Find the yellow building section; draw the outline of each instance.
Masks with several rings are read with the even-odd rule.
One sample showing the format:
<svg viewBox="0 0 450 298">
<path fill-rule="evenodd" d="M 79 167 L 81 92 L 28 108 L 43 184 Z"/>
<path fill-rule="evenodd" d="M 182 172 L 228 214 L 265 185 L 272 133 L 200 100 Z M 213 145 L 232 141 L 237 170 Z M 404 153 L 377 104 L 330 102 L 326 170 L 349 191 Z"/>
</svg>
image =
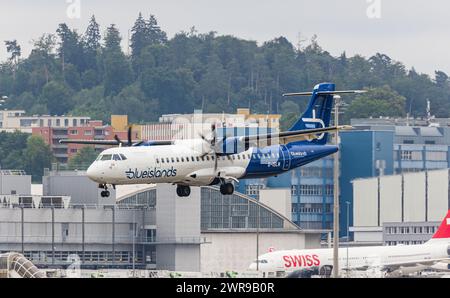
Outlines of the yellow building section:
<svg viewBox="0 0 450 298">
<path fill-rule="evenodd" d="M 111 125 L 114 131 L 126 131 L 128 128 L 128 115 L 111 115 Z"/>
<path fill-rule="evenodd" d="M 140 140 L 141 138 L 141 125 L 133 124 L 129 124 L 128 121 L 128 115 L 111 115 L 111 125 L 113 129 L 114 132 L 125 132 L 128 130 L 128 126 L 131 125 L 133 134 L 133 139 L 137 139 Z"/>
<path fill-rule="evenodd" d="M 250 109 L 248 108 L 238 108 L 237 110 L 237 114 L 240 115 L 244 115 L 246 121 L 257 123 L 262 127 L 267 127 L 279 129 L 280 123 L 280 119 L 282 115 L 278 114 L 251 114 Z"/>
</svg>

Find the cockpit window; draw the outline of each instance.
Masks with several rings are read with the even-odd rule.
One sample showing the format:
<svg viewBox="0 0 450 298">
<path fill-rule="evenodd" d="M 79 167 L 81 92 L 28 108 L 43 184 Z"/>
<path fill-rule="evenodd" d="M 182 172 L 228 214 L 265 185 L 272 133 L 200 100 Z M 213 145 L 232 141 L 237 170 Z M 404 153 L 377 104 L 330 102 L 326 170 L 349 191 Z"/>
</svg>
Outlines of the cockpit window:
<svg viewBox="0 0 450 298">
<path fill-rule="evenodd" d="M 122 160 L 121 159 L 121 158 L 118 154 L 114 154 L 113 156 L 113 160 L 118 161 Z"/>
<path fill-rule="evenodd" d="M 102 161 L 111 160 L 112 156 L 111 154 L 106 154 L 102 156 L 101 159 Z"/>
<path fill-rule="evenodd" d="M 266 264 L 269 262 L 265 259 L 258 259 L 260 260 L 255 260 L 254 263 L 259 263 Z"/>
<path fill-rule="evenodd" d="M 127 159 L 125 155 L 124 154 L 120 154 L 120 158 L 121 156 L 122 160 L 126 160 Z"/>
</svg>

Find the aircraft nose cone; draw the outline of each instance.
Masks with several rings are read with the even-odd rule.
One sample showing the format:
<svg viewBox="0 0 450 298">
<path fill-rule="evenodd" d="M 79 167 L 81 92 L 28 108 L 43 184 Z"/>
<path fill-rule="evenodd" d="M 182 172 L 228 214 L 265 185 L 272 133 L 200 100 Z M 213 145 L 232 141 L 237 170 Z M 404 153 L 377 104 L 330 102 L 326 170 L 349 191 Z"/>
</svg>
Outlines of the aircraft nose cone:
<svg viewBox="0 0 450 298">
<path fill-rule="evenodd" d="M 99 172 L 97 168 L 93 163 L 92 165 L 90 165 L 86 172 L 86 175 L 92 180 L 96 181 L 100 178 L 99 176 Z"/>
</svg>

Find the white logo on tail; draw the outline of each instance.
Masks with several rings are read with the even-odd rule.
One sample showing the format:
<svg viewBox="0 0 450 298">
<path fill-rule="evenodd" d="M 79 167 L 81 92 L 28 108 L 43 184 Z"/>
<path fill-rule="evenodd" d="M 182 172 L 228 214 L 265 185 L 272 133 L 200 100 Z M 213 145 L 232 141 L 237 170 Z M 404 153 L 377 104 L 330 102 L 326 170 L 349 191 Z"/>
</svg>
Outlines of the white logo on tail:
<svg viewBox="0 0 450 298">
<path fill-rule="evenodd" d="M 447 218 L 446 220 L 446 224 L 449 225 L 450 225 L 450 218 Z"/>
<path fill-rule="evenodd" d="M 302 121 L 305 122 L 305 126 L 307 129 L 324 128 L 325 128 L 325 125 L 322 119 L 318 118 L 316 118 L 316 112 L 314 109 L 312 112 L 312 117 L 314 118 L 302 118 Z M 307 137 L 306 139 L 309 141 L 311 141 L 315 139 L 319 140 L 323 139 L 323 138 L 325 134 L 323 133 L 322 133 L 317 137 Z M 320 125 L 320 127 L 315 127 L 318 126 L 314 123 L 319 123 Z"/>
</svg>

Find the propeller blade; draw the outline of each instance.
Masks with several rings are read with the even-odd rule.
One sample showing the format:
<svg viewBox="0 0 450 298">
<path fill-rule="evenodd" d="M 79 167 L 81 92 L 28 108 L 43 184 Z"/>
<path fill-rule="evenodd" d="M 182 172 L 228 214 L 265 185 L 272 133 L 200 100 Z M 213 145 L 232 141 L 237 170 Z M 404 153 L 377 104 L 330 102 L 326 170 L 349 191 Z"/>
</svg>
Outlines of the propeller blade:
<svg viewBox="0 0 450 298">
<path fill-rule="evenodd" d="M 123 143 L 117 135 L 115 135 L 114 138 L 119 144 L 120 146 L 124 144 Z"/>
<path fill-rule="evenodd" d="M 211 146 L 214 147 L 216 142 L 216 126 L 217 125 L 213 124 L 211 126 L 212 135 Z"/>
<path fill-rule="evenodd" d="M 128 136 L 127 134 L 128 140 L 128 146 L 132 146 L 132 128 L 130 125 L 128 128 Z"/>
<path fill-rule="evenodd" d="M 214 173 L 217 173 L 218 163 L 218 158 L 219 158 L 217 153 L 214 154 L 215 160 L 214 169 Z"/>
</svg>

